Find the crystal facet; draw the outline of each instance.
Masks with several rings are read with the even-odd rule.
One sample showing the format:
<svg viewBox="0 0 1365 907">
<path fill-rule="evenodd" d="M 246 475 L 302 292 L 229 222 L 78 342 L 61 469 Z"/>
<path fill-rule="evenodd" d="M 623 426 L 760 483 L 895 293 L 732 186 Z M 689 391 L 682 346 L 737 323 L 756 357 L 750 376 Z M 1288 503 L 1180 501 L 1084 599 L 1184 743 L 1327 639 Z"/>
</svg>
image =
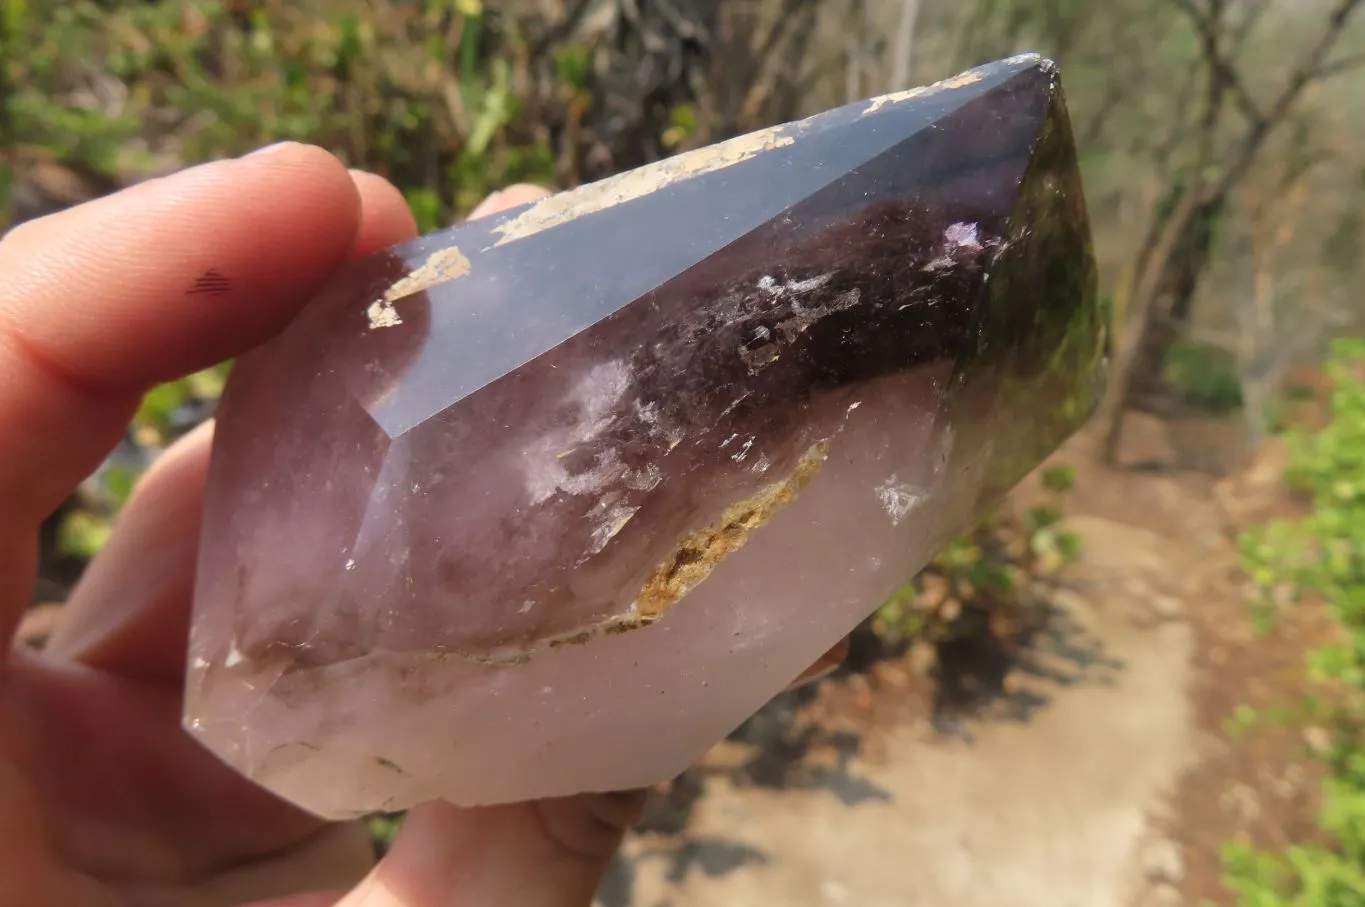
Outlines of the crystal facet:
<svg viewBox="0 0 1365 907">
<path fill-rule="evenodd" d="M 433 234 L 349 266 L 280 337 L 240 360 L 221 404 L 208 492 L 191 643 L 185 726 L 224 760 L 285 798 L 323 816 L 341 817 L 438 798 L 474 805 L 647 785 L 675 775 L 815 660 L 1081 424 L 1099 394 L 1106 346 L 1075 153 L 1055 66 L 1028 55 L 985 66 L 934 86 L 867 101 L 666 160 L 511 212 Z"/>
</svg>

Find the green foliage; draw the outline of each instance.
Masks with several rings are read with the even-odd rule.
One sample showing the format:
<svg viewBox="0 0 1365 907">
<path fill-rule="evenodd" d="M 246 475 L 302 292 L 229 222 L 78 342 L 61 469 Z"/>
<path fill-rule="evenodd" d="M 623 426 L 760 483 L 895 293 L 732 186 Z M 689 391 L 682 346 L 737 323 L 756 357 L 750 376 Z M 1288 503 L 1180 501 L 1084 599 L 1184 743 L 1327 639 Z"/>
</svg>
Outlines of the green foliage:
<svg viewBox="0 0 1365 907">
<path fill-rule="evenodd" d="M 146 395 L 133 421 L 134 430 L 143 444 L 161 446 L 180 434 L 193 418 L 182 414 L 184 410 L 198 402 L 216 400 L 221 394 L 230 366 L 222 364 L 175 381 L 159 385 Z"/>
<path fill-rule="evenodd" d="M 492 190 L 517 181 L 554 182 L 555 160 L 536 125 L 525 122 L 515 96 L 517 37 L 487 27 L 482 3 L 472 1 L 409 3 L 400 0 L 231 4 L 210 0 L 105 0 L 6 0 L 0 11 L 0 160 L 38 157 L 62 162 L 81 171 L 120 177 L 240 154 L 276 140 L 302 140 L 325 146 L 350 164 L 383 173 L 419 204 L 423 225 L 431 229 L 459 217 Z M 565 53 L 560 70 L 566 83 L 588 78 L 587 53 Z"/>
<path fill-rule="evenodd" d="M 370 838 L 379 854 L 383 855 L 391 847 L 401 829 L 406 813 L 385 813 L 372 816 L 367 819 L 368 830 Z"/>
<path fill-rule="evenodd" d="M 698 114 L 694 105 L 686 104 L 674 107 L 670 112 L 669 120 L 670 124 L 662 136 L 662 143 L 667 148 L 676 148 L 682 145 L 695 135 L 699 128 Z"/>
<path fill-rule="evenodd" d="M 1071 491 L 1075 484 L 1075 473 L 1074 468 L 1064 465 L 1045 468 L 1041 473 L 1041 478 L 1044 488 L 1051 492 L 1059 494 Z"/>
<path fill-rule="evenodd" d="M 226 363 L 156 387 L 146 394 L 130 426 L 130 440 L 141 449 L 151 451 L 162 449 L 200 421 L 202 411 L 219 398 L 231 364 Z M 63 555 L 83 561 L 93 557 L 108 538 L 114 516 L 128 500 L 139 477 L 138 471 L 128 465 L 110 461 L 100 468 L 86 485 L 86 493 L 81 496 L 81 505 L 71 510 L 58 529 L 57 548 Z"/>
<path fill-rule="evenodd" d="M 58 547 L 65 554 L 85 559 L 92 558 L 106 542 L 111 531 L 110 522 L 99 514 L 88 511 L 77 511 L 64 521 L 59 530 Z"/>
<path fill-rule="evenodd" d="M 1165 379 L 1181 398 L 1194 405 L 1217 414 L 1232 413 L 1243 406 L 1242 386 L 1235 357 L 1222 349 L 1188 339 L 1178 339 L 1169 349 L 1165 363 Z"/>
<path fill-rule="evenodd" d="M 555 73 L 562 83 L 574 89 L 581 90 L 587 87 L 591 70 L 591 49 L 578 44 L 567 44 L 558 49 L 555 54 Z"/>
<path fill-rule="evenodd" d="M 1224 856 L 1226 881 L 1242 907 L 1342 907 L 1365 904 L 1365 753 L 1360 732 L 1365 728 L 1365 341 L 1343 340 L 1336 342 L 1327 371 L 1334 384 L 1329 424 L 1317 433 L 1289 435 L 1292 457 L 1288 479 L 1311 498 L 1312 512 L 1299 521 L 1279 520 L 1243 536 L 1239 543 L 1248 574 L 1264 594 L 1263 610 L 1269 612 L 1309 594 L 1323 599 L 1341 629 L 1342 642 L 1315 650 L 1309 657 L 1310 675 L 1325 691 L 1302 704 L 1302 714 L 1311 715 L 1331 732 L 1332 745 L 1322 756 L 1327 769 L 1318 821 L 1323 840 L 1265 852 L 1240 843 L 1226 846 Z M 1251 724 L 1245 708 L 1233 718 L 1239 727 Z"/>
</svg>

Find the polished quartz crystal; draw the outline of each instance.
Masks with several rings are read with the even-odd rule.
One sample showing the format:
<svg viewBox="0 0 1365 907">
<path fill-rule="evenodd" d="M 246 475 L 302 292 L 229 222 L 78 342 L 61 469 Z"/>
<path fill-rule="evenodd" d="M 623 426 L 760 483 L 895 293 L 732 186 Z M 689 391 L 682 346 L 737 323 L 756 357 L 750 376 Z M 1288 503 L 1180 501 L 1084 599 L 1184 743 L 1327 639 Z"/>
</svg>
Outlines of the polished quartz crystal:
<svg viewBox="0 0 1365 907">
<path fill-rule="evenodd" d="M 474 805 L 647 785 L 675 775 L 802 671 L 1068 436 L 1095 406 L 1106 349 L 1076 154 L 1055 65 L 1034 55 L 997 62 L 935 85 L 867 101 L 668 159 L 495 217 L 447 229 L 348 266 L 282 335 L 238 362 L 221 405 L 209 484 L 191 642 L 185 727 L 227 762 L 277 794 L 325 817 L 398 809 L 433 798 Z"/>
</svg>

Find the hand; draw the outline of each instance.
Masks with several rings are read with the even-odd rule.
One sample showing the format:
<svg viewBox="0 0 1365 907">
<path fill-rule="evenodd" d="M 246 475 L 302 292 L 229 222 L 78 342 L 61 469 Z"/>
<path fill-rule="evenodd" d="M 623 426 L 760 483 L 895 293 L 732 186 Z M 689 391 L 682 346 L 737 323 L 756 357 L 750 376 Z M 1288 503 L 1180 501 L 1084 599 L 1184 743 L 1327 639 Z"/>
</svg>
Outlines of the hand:
<svg viewBox="0 0 1365 907">
<path fill-rule="evenodd" d="M 432 803 L 412 811 L 391 851 L 378 866 L 361 823 L 325 824 L 292 808 L 232 772 L 180 731 L 179 711 L 195 554 L 212 425 L 207 423 L 173 445 L 146 474 L 66 607 L 61 623 L 42 654 L 17 645 L 0 645 L 0 907 L 267 905 L 271 907 L 494 905 L 568 907 L 588 904 L 622 836 L 642 806 L 642 793 L 585 796 L 477 810 Z M 243 353 L 281 330 L 342 262 L 415 236 L 416 227 L 399 191 L 376 175 L 350 171 L 321 149 L 289 144 L 249 157 L 199 166 L 22 226 L 0 241 L 0 427 L 0 641 L 11 640 L 32 594 L 39 524 L 113 448 L 147 388 Z M 493 197 L 475 214 L 483 215 L 531 201 L 545 192 L 521 185 Z M 188 293 L 209 269 L 222 274 L 229 288 L 219 296 Z M 830 668 L 842 654 L 836 650 L 801 680 Z"/>
</svg>

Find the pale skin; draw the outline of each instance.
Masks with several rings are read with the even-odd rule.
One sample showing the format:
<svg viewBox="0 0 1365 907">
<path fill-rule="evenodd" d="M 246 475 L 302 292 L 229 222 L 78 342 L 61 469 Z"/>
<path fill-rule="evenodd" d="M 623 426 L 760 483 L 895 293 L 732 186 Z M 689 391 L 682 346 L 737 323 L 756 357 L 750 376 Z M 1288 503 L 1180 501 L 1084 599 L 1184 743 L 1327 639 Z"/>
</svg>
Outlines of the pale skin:
<svg viewBox="0 0 1365 907">
<path fill-rule="evenodd" d="M 231 772 L 182 733 L 179 724 L 180 693 L 198 527 L 212 430 L 210 422 L 175 444 L 146 475 L 77 589 L 45 651 L 0 644 L 0 907 L 200 907 L 249 904 L 258 907 L 443 907 L 447 905 L 577 907 L 589 904 L 610 859 L 644 803 L 642 793 L 597 794 L 478 810 L 433 803 L 414 809 L 388 856 L 376 865 L 363 824 L 325 824 L 277 800 Z M 19 227 L 0 241 L 0 579 L 0 635 L 10 641 L 32 596 L 39 524 L 111 450 L 147 388 L 243 353 L 280 330 L 343 261 L 415 236 L 415 225 L 399 191 L 376 175 L 348 170 L 327 152 L 308 146 L 284 144 L 259 155 L 197 167 Z M 515 186 L 486 200 L 473 216 L 485 216 L 544 196 L 538 187 Z M 211 269 L 231 282 L 227 291 L 201 296 L 188 292 Z M 838 647 L 795 682 L 821 676 L 843 657 Z"/>
</svg>

